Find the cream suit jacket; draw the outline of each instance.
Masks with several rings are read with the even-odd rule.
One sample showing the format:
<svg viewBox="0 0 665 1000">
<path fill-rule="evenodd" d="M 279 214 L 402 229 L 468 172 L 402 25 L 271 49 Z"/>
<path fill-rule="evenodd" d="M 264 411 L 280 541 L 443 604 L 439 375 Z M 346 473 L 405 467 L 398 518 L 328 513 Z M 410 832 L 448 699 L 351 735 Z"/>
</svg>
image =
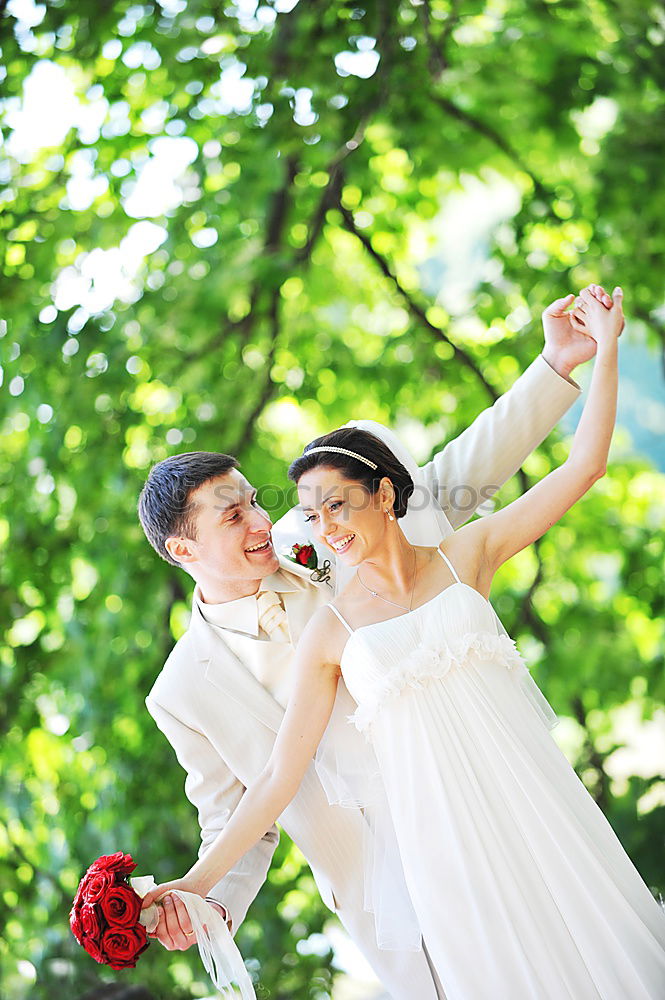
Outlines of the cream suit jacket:
<svg viewBox="0 0 665 1000">
<path fill-rule="evenodd" d="M 202 854 L 235 810 L 246 787 L 254 781 L 268 760 L 284 711 L 231 651 L 223 640 L 223 632 L 208 625 L 194 604 L 190 627 L 174 648 L 146 700 L 147 707 L 173 747 L 186 776 L 185 792 L 198 811 Z M 469 519 L 474 511 L 449 505 L 450 491 L 458 484 L 470 488 L 482 504 L 482 490 L 489 484 L 499 487 L 515 473 L 529 453 L 541 442 L 579 395 L 579 387 L 557 375 L 540 355 L 508 391 L 420 471 L 420 480 L 434 491 L 454 529 Z M 371 915 L 362 910 L 362 816 L 359 811 L 329 805 L 312 764 L 294 800 L 280 818 L 280 823 L 307 859 L 324 902 L 338 915 L 394 997 L 442 997 L 434 984 L 420 953 L 403 954 L 378 951 Z M 228 909 L 234 930 L 238 928 L 264 880 L 279 837 L 274 826 L 210 893 Z M 315 610 L 334 596 L 330 585 L 311 583 L 310 572 L 280 558 L 281 566 L 293 588 L 282 596 L 292 629 L 298 636 Z M 290 512 L 272 531 L 277 551 L 293 541 L 304 541 L 309 534 L 298 513 Z"/>
</svg>

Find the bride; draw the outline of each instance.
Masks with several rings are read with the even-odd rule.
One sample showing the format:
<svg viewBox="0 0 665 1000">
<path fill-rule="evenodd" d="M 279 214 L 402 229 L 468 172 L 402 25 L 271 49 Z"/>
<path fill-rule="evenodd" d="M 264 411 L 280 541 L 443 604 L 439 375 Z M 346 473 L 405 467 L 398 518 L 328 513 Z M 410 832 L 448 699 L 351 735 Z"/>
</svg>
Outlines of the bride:
<svg viewBox="0 0 665 1000">
<path fill-rule="evenodd" d="M 315 614 L 298 645 L 295 684 L 271 758 L 211 847 L 182 880 L 162 884 L 145 896 L 144 907 L 172 888 L 205 895 L 288 806 L 317 750 L 333 713 L 340 676 L 356 704 L 352 720 L 367 739 L 375 774 L 363 758 L 365 802 L 374 834 L 366 888 L 381 945 L 381 929 L 397 926 L 402 945 L 418 947 L 421 934 L 448 1000 L 539 998 L 550 1000 L 654 1000 L 665 996 L 665 914 L 649 891 L 603 815 L 548 732 L 548 707 L 488 601 L 493 576 L 502 564 L 543 535 L 604 474 L 616 411 L 618 336 L 622 327 L 622 295 L 618 289 L 609 311 L 586 290 L 581 293 L 587 329 L 598 345 L 589 393 L 567 460 L 511 505 L 460 528 L 438 546 L 412 545 L 398 524 L 415 500 L 410 474 L 382 440 L 359 428 L 342 428 L 312 442 L 290 468 L 303 510 L 317 538 L 334 552 L 350 578 L 334 602 Z M 344 800 L 345 763 L 332 761 L 332 784 L 340 802 Z"/>
</svg>

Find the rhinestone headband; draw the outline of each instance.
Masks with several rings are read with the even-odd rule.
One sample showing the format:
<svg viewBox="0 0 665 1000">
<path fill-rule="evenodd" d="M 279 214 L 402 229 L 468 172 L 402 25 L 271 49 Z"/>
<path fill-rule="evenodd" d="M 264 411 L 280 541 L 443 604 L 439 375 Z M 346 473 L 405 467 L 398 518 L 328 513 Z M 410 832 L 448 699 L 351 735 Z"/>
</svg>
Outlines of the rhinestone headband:
<svg viewBox="0 0 665 1000">
<path fill-rule="evenodd" d="M 375 471 L 378 467 L 376 464 L 364 456 L 352 451 L 343 448 L 331 446 L 322 446 L 308 449 L 303 455 L 302 457 L 304 457 L 317 452 L 332 452 L 346 455 L 353 457 L 369 466 Z"/>
</svg>

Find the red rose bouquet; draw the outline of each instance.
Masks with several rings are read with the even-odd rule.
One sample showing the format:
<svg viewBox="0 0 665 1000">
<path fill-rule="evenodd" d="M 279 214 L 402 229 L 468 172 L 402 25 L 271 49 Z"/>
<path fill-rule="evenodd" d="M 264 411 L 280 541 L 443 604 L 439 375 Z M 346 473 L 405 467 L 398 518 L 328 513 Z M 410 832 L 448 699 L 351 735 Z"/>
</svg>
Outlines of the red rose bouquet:
<svg viewBox="0 0 665 1000">
<path fill-rule="evenodd" d="M 129 883 L 128 876 L 137 866 L 129 854 L 117 853 L 100 857 L 90 866 L 79 884 L 70 914 L 70 927 L 77 941 L 98 963 L 107 965 L 116 970 L 135 966 L 139 956 L 148 946 L 146 926 L 141 922 L 142 910 L 142 899 Z"/>
<path fill-rule="evenodd" d="M 70 927 L 76 939 L 95 960 L 116 970 L 135 967 L 138 958 L 148 946 L 147 933 L 155 930 L 159 922 L 159 897 L 143 909 L 143 898 L 157 887 L 151 875 L 127 878 L 136 866 L 131 856 L 119 852 L 97 859 L 89 868 L 79 884 L 70 914 Z M 172 892 L 182 900 L 189 915 L 204 966 L 222 995 L 230 1000 L 238 995 L 232 985 L 237 983 L 243 1000 L 257 1000 L 251 980 L 223 916 L 198 894 L 173 888 Z"/>
</svg>

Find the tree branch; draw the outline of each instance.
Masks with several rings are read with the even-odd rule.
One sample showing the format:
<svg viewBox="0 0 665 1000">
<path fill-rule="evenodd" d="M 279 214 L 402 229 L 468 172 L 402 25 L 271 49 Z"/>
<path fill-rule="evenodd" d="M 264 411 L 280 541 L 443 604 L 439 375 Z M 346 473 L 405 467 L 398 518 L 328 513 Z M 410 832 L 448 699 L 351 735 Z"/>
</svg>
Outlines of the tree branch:
<svg viewBox="0 0 665 1000">
<path fill-rule="evenodd" d="M 520 155 L 502 135 L 488 123 L 461 108 L 450 99 L 434 93 L 430 93 L 429 99 L 438 105 L 444 113 L 470 128 L 490 141 L 514 162 L 516 166 L 529 177 L 534 187 L 534 194 L 546 203 L 549 215 L 556 217 L 549 206 L 554 195 L 532 171 L 525 162 Z"/>
<path fill-rule="evenodd" d="M 460 19 L 457 0 L 453 0 L 449 14 L 444 23 L 442 35 L 439 41 L 434 39 L 431 28 L 430 0 L 424 0 L 423 4 L 418 8 L 427 44 L 428 54 L 428 66 L 430 74 L 435 82 L 439 82 L 450 64 L 447 54 L 447 47 L 452 31 Z"/>
<path fill-rule="evenodd" d="M 289 196 L 299 165 L 297 158 L 293 154 L 286 159 L 285 178 L 283 183 L 273 196 L 266 224 L 266 235 L 261 255 L 272 255 L 280 248 L 283 232 L 288 212 Z M 260 283 L 256 280 L 251 288 L 249 312 L 241 319 L 234 321 L 225 320 L 220 330 L 204 347 L 185 354 L 182 359 L 183 363 L 187 364 L 199 359 L 203 354 L 207 355 L 216 350 L 233 334 L 239 334 L 239 350 L 247 343 L 252 333 L 257 318 L 259 302 L 262 290 Z"/>
<path fill-rule="evenodd" d="M 341 145 L 327 166 L 329 180 L 309 225 L 307 242 L 295 257 L 299 264 L 309 259 L 322 228 L 326 213 L 329 209 L 338 205 L 340 201 L 343 182 L 343 165 L 348 156 L 360 147 L 364 139 L 366 130 L 372 116 L 381 102 L 377 101 L 365 113 L 358 124 L 352 137 Z"/>
<path fill-rule="evenodd" d="M 537 569 L 527 591 L 523 596 L 517 617 L 513 624 L 512 631 L 516 632 L 525 627 L 529 629 L 546 648 L 549 640 L 549 635 L 542 621 L 533 608 L 532 599 L 543 578 L 543 566 L 540 551 L 541 539 L 537 539 L 532 546 L 537 562 Z M 518 472 L 522 495 L 529 489 L 530 485 L 524 472 L 521 468 Z"/>
<path fill-rule="evenodd" d="M 385 258 L 375 250 L 370 240 L 356 225 L 351 212 L 339 202 L 335 207 L 341 212 L 345 226 L 362 244 L 368 253 L 375 261 L 386 278 L 392 282 L 404 300 L 413 316 L 437 339 L 449 345 L 452 349 L 455 357 L 461 365 L 471 371 L 481 383 L 493 402 L 497 400 L 500 394 L 488 381 L 469 354 L 452 341 L 445 331 L 430 321 L 427 316 L 425 309 L 416 302 L 412 296 L 403 286 Z"/>
<path fill-rule="evenodd" d="M 280 292 L 278 288 L 273 290 L 269 310 L 269 315 L 271 326 L 271 344 L 265 364 L 263 387 L 255 404 L 245 422 L 244 428 L 230 453 L 236 455 L 241 454 L 251 441 L 256 421 L 269 401 L 278 392 L 278 385 L 271 380 L 271 371 L 274 361 L 280 329 L 279 314 Z"/>
<path fill-rule="evenodd" d="M 506 155 L 523 172 L 529 177 L 534 187 L 534 194 L 546 202 L 550 215 L 553 215 L 549 205 L 554 195 L 532 171 L 520 155 L 503 136 L 493 126 L 460 107 L 451 99 L 435 92 L 429 92 L 429 100 L 437 104 L 443 112 L 490 141 Z M 444 24 L 441 40 L 435 40 L 432 34 L 429 0 L 425 0 L 419 10 L 428 51 L 428 66 L 432 82 L 436 86 L 440 84 L 446 71 L 450 65 L 447 49 L 453 29 L 460 19 L 457 0 L 452 0 L 450 13 Z"/>
</svg>

